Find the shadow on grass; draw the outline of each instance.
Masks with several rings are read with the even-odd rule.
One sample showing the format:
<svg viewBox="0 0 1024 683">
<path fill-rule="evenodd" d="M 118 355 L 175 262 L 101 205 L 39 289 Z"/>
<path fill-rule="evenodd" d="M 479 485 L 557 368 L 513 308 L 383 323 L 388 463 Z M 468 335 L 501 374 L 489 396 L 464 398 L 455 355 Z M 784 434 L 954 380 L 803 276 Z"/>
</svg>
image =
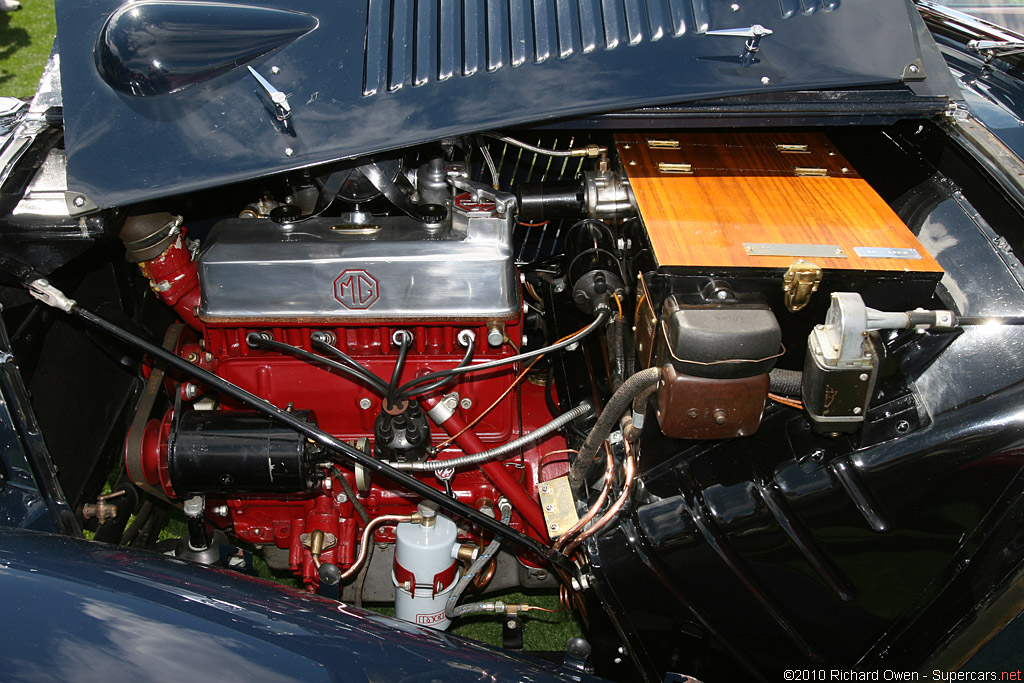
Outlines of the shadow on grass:
<svg viewBox="0 0 1024 683">
<path fill-rule="evenodd" d="M 10 26 L 11 16 L 7 13 L 0 13 L 0 64 L 4 63 L 20 50 L 31 45 L 31 37 L 28 31 L 21 27 L 14 27 Z M 14 78 L 15 75 L 0 67 L 0 86 Z"/>
</svg>

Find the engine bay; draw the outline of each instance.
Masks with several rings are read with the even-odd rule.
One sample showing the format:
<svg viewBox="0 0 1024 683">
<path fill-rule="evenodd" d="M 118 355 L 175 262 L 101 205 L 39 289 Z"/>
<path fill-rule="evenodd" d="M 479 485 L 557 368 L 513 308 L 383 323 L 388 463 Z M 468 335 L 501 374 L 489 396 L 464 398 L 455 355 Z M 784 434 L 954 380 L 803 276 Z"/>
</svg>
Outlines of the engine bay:
<svg viewBox="0 0 1024 683">
<path fill-rule="evenodd" d="M 128 216 L 120 236 L 154 292 L 184 320 L 166 341 L 175 354 L 493 518 L 509 507 L 512 528 L 569 553 L 615 517 L 615 509 L 587 516 L 585 486 L 591 463 L 607 460 L 605 482 L 634 459 L 629 451 L 644 428 L 649 396 L 659 431 L 675 439 L 729 439 L 755 435 L 768 399 L 798 405 L 801 393 L 817 432 L 857 432 L 879 370 L 868 339 L 868 313 L 857 284 L 891 281 L 882 304 L 927 305 L 941 270 L 890 208 L 867 186 L 823 134 L 697 134 L 687 136 L 620 134 L 607 146 L 592 144 L 563 153 L 590 157 L 592 167 L 573 178 L 515 184 L 515 195 L 473 178 L 454 147 L 434 158 L 426 151 L 339 170 L 284 197 L 261 196 L 197 240 L 189 235 L 185 217 L 162 213 Z M 354 577 L 376 543 L 390 559 L 392 584 L 377 580 L 370 600 L 396 601 L 399 616 L 415 623 L 445 626 L 444 605 L 458 578 L 457 564 L 484 552 L 489 534 L 473 525 L 459 527 L 441 511 L 419 511 L 417 498 L 358 464 L 347 472 L 306 437 L 214 393 L 201 382 L 149 375 L 149 383 L 167 388 L 174 403 L 164 414 L 134 421 L 125 450 L 127 474 L 135 485 L 167 500 L 184 503 L 192 531 L 175 554 L 211 562 L 226 532 L 260 550 L 271 568 L 291 570 L 308 590 L 355 595 Z M 769 373 L 786 351 L 781 324 L 800 357 L 799 338 L 812 333 L 784 317 L 803 310 L 823 281 L 833 296 L 828 319 L 813 332 L 801 388 L 796 368 L 788 371 L 788 396 L 770 391 Z M 594 330 L 602 348 L 585 353 L 591 391 L 534 371 L 540 348 Z M 518 226 L 545 228 L 561 222 L 565 257 L 520 261 L 513 236 Z M 523 550 L 515 555 L 520 586 L 557 585 L 542 558 Z M 646 378 L 625 412 L 606 405 L 627 379 L 646 369 Z M 572 302 L 559 329 L 538 314 L 564 306 L 560 296 Z M 415 545 L 398 542 L 404 528 L 422 531 L 424 561 Z M 622 422 L 594 428 L 594 404 Z M 929 326 L 923 310 L 912 323 L 905 315 L 890 327 Z M 563 433 L 566 428 L 591 435 L 582 443 Z M 592 434 L 622 434 L 614 446 Z M 518 253 L 542 249 L 525 238 Z M 504 153 L 525 146 L 504 141 Z"/>
<path fill-rule="evenodd" d="M 179 558 L 244 568 L 250 551 L 309 591 L 354 603 L 392 603 L 400 619 L 439 630 L 470 613 L 517 617 L 535 607 L 487 598 L 511 588 L 557 593 L 563 605 L 595 618 L 592 585 L 626 585 L 629 573 L 602 559 L 600 540 L 649 522 L 675 540 L 672 515 L 651 521 L 638 512 L 669 497 L 654 484 L 667 462 L 697 462 L 711 452 L 790 449 L 819 462 L 914 432 L 929 423 L 900 364 L 937 352 L 919 340 L 952 334 L 962 321 L 938 284 L 946 273 L 922 239 L 902 196 L 927 180 L 927 173 L 886 173 L 854 133 L 779 130 L 734 132 L 636 132 L 459 137 L 390 154 L 299 171 L 214 192 L 136 207 L 115 218 L 124 254 L 148 287 L 128 309 L 146 304 L 149 337 L 163 339 L 144 356 L 137 400 L 110 431 L 125 465 L 112 490 L 134 487 L 152 508 L 180 508 L 188 533 L 160 549 Z M 78 497 L 78 511 L 99 536 L 109 523 L 122 540 L 143 527 L 94 487 Z M 59 308 L 71 299 L 41 279 L 32 295 Z M 825 578 L 833 575 L 805 545 L 798 550 Z M 671 547 L 649 541 L 660 562 L 674 562 Z M 782 440 L 774 426 L 784 419 L 802 425 Z M 871 503 L 856 500 L 857 483 L 846 488 L 870 524 Z M 395 472 L 421 482 L 412 491 Z M 892 143 L 895 133 L 870 131 Z"/>
</svg>

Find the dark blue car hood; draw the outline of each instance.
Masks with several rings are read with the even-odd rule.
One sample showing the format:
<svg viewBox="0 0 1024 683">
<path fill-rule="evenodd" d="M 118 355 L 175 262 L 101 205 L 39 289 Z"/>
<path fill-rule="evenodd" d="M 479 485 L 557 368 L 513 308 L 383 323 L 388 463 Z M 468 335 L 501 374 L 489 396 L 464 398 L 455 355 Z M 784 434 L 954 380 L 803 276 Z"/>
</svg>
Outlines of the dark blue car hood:
<svg viewBox="0 0 1024 683">
<path fill-rule="evenodd" d="M 592 677 L 470 641 L 237 574 L 125 548 L 0 526 L 0 616 L 5 626 L 0 666 L 4 681 L 138 680 L 155 681 L 408 681 L 597 681 Z"/>
<path fill-rule="evenodd" d="M 113 207 L 469 132 L 597 112 L 755 92 L 840 88 L 900 82 L 921 63 L 908 3 L 793 0 L 415 0 L 308 0 L 300 4 L 273 0 L 237 4 L 151 0 L 122 5 L 118 0 L 60 0 L 56 2 L 70 191 L 81 194 L 80 206 Z M 286 126 L 275 120 L 249 67 L 286 96 L 291 113 Z M 756 25 L 770 29 L 756 53 L 744 55 L 746 38 L 713 33 Z"/>
</svg>

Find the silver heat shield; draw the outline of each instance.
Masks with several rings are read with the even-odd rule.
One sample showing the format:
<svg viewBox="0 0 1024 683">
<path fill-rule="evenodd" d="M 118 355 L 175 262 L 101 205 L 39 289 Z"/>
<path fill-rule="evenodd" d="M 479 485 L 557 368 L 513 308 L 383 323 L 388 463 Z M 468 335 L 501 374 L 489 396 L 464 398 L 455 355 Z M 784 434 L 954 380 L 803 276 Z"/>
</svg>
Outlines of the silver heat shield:
<svg viewBox="0 0 1024 683">
<path fill-rule="evenodd" d="M 246 218 L 222 220 L 213 228 L 198 259 L 201 294 L 200 319 L 212 323 L 340 323 L 382 321 L 471 321 L 510 320 L 520 315 L 520 291 L 512 253 L 512 218 L 480 213 L 468 214 L 455 210 L 450 225 L 431 234 L 421 223 L 405 217 L 371 217 L 367 223 L 346 223 L 340 219 L 316 218 L 290 225 L 280 225 L 266 219 Z"/>
</svg>

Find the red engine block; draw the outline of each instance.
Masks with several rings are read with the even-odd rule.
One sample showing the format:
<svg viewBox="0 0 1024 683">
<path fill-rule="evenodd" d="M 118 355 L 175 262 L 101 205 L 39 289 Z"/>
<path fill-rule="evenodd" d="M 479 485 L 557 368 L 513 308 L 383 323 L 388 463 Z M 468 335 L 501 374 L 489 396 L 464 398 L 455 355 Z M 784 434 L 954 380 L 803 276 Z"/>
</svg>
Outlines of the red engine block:
<svg viewBox="0 0 1024 683">
<path fill-rule="evenodd" d="M 366 439 L 372 443 L 374 424 L 383 403 L 374 389 L 345 376 L 285 354 L 250 348 L 245 339 L 249 332 L 269 333 L 276 340 L 310 351 L 312 327 L 232 327 L 205 325 L 192 316 L 183 316 L 197 334 L 179 344 L 175 352 L 282 408 L 312 411 L 320 428 L 343 440 Z M 344 476 L 371 518 L 386 514 L 411 514 L 420 500 L 379 477 L 365 482 L 348 468 L 329 469 L 314 491 L 279 494 L 206 495 L 206 518 L 215 526 L 232 530 L 239 539 L 259 546 L 272 544 L 288 552 L 289 566 L 312 591 L 319 584 L 310 550 L 302 545 L 302 536 L 318 530 L 337 541 L 323 552 L 320 559 L 346 569 L 353 564 L 364 525 L 337 476 Z M 456 341 L 460 330 L 471 330 L 475 336 L 474 362 L 512 356 L 522 343 L 522 319 L 505 323 L 506 343 L 495 349 L 487 344 L 487 328 L 482 323 L 322 326 L 314 328 L 332 332 L 337 347 L 384 379 L 391 376 L 399 352 L 392 338 L 397 329 L 412 332 L 413 340 L 402 374 L 402 381 L 457 365 L 466 350 Z M 435 456 L 441 460 L 505 443 L 552 420 L 544 399 L 544 387 L 525 382 L 503 397 L 516 377 L 517 368 L 511 366 L 482 373 L 461 375 L 436 394 L 422 398 L 425 411 L 444 394 L 457 391 L 461 406 L 444 427 L 454 434 L 495 403 L 493 409 Z M 553 435 L 508 460 L 459 470 L 447 482 L 430 472 L 415 474 L 439 490 L 447 490 L 465 504 L 494 510 L 499 496 L 508 498 L 516 509 L 511 525 L 546 540 L 536 493 L 543 454 L 566 448 L 563 438 Z M 166 472 L 168 437 L 173 414 L 150 422 L 143 443 L 142 461 L 146 479 L 175 499 L 187 495 L 189 491 L 174 491 Z M 205 389 L 188 384 L 175 387 L 186 400 L 200 400 Z M 162 280 L 161 259 L 152 260 L 144 272 L 155 282 Z M 379 527 L 372 542 L 394 541 L 394 528 Z M 448 440 L 449 433 L 431 424 L 433 445 Z M 173 305 L 196 297 L 175 290 Z M 552 464 L 545 478 L 559 474 L 565 464 Z M 168 265 L 178 273 L 182 267 L 180 259 Z M 226 404 L 216 410 L 232 410 L 239 407 Z M 472 539 L 477 531 L 468 528 L 467 539 Z"/>
</svg>

